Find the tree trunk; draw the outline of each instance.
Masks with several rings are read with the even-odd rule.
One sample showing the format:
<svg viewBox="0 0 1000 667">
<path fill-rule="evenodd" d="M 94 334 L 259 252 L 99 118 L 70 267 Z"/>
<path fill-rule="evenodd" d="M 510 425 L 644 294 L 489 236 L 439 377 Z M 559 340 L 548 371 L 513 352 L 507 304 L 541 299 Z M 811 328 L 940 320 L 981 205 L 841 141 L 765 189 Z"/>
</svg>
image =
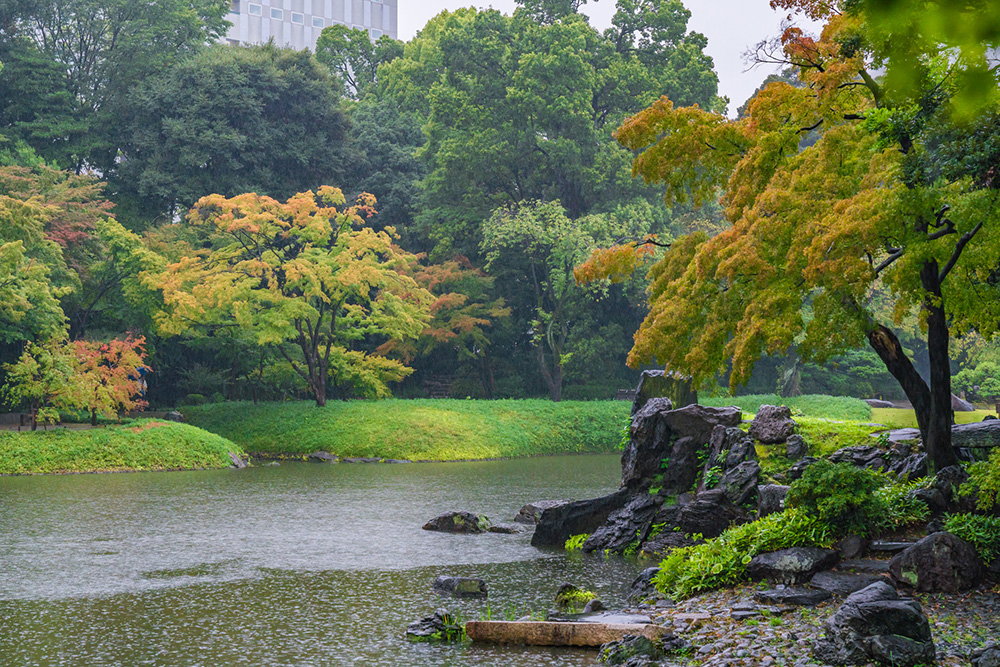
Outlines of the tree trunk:
<svg viewBox="0 0 1000 667">
<path fill-rule="evenodd" d="M 549 391 L 551 400 L 555 402 L 561 402 L 562 378 L 562 369 L 561 365 L 556 364 L 554 369 L 550 370 L 546 362 L 543 344 L 538 344 L 536 348 L 536 356 L 543 379 Z"/>
<path fill-rule="evenodd" d="M 91 413 L 91 425 L 92 427 L 96 427 L 98 425 L 97 420 L 97 410 L 92 408 Z"/>
<path fill-rule="evenodd" d="M 926 430 L 921 432 L 923 444 L 929 460 L 929 473 L 959 463 L 951 441 L 951 427 L 954 421 L 952 404 L 948 325 L 943 306 L 937 261 L 928 261 L 921 271 L 922 284 L 929 294 L 923 306 L 927 316 L 928 332 L 927 336 L 930 374 L 930 413 Z"/>
</svg>

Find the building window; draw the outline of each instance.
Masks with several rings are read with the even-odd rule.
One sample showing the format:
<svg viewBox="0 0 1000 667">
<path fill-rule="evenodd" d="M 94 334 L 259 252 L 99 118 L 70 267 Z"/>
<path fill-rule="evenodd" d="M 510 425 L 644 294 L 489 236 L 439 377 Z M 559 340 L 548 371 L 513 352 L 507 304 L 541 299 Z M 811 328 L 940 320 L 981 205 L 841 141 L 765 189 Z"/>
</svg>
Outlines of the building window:
<svg viewBox="0 0 1000 667">
<path fill-rule="evenodd" d="M 379 38 L 383 35 L 383 31 L 376 29 L 372 28 L 370 31 L 371 38 L 373 41 L 378 39 Z"/>
<path fill-rule="evenodd" d="M 231 46 L 235 47 L 240 45 L 240 41 L 236 39 L 231 39 L 227 38 L 227 42 L 229 46 Z"/>
<path fill-rule="evenodd" d="M 241 0 L 231 0 L 231 7 L 230 12 L 236 14 L 240 14 L 240 8 Z"/>
<path fill-rule="evenodd" d="M 312 26 L 315 28 L 324 28 L 324 21 L 322 17 L 312 17 Z"/>
<path fill-rule="evenodd" d="M 259 4 L 248 4 L 248 15 L 262 16 L 262 6 Z"/>
<path fill-rule="evenodd" d="M 270 8 L 270 16 L 272 19 L 283 20 L 283 10 L 275 8 Z"/>
<path fill-rule="evenodd" d="M 302 13 L 291 12 L 291 22 L 297 24 L 304 24 L 304 17 Z"/>
</svg>

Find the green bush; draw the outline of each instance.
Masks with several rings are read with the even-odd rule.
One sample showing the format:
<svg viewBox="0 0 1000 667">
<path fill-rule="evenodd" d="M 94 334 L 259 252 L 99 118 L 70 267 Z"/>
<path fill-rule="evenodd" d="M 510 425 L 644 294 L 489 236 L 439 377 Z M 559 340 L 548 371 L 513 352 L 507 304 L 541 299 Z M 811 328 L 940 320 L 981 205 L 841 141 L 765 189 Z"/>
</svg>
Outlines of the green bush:
<svg viewBox="0 0 1000 667">
<path fill-rule="evenodd" d="M 987 460 L 972 464 L 968 469 L 970 478 L 966 485 L 963 485 L 963 491 L 970 491 L 977 490 L 977 506 L 984 511 L 991 511 L 1000 495 L 1000 448 L 994 448 Z"/>
<path fill-rule="evenodd" d="M 208 404 L 208 399 L 202 394 L 193 393 L 191 394 L 187 394 L 182 400 L 182 405 L 189 406 L 198 406 Z"/>
<path fill-rule="evenodd" d="M 589 538 L 590 534 L 577 534 L 569 537 L 564 544 L 564 549 L 568 551 L 580 550 L 584 542 Z"/>
<path fill-rule="evenodd" d="M 659 572 L 654 578 L 654 583 L 661 592 L 675 600 L 680 600 L 701 592 L 735 584 L 745 579 L 747 565 L 757 554 L 798 546 L 829 546 L 835 537 L 828 526 L 802 511 L 789 509 L 750 523 L 731 527 L 718 537 L 699 545 L 674 550 L 661 563 Z"/>
<path fill-rule="evenodd" d="M 971 514 L 954 514 L 946 517 L 944 524 L 945 530 L 970 543 L 986 563 L 990 563 L 1000 556 L 1000 517 L 975 515 Z"/>
<path fill-rule="evenodd" d="M 837 534 L 867 534 L 874 522 L 878 521 L 881 504 L 875 497 L 875 492 L 884 485 L 884 480 L 877 473 L 845 463 L 832 463 L 822 459 L 807 467 L 801 478 L 792 483 L 785 501 L 785 507 L 798 509 L 828 526 Z"/>
</svg>

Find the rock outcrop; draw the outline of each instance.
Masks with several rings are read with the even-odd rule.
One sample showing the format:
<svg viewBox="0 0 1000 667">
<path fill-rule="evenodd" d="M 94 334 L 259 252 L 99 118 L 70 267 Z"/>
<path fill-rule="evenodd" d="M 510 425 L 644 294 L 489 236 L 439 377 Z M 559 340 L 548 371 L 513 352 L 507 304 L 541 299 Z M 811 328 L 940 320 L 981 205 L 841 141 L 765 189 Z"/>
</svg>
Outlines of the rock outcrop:
<svg viewBox="0 0 1000 667">
<path fill-rule="evenodd" d="M 754 580 L 766 579 L 774 583 L 793 586 L 806 583 L 818 572 L 832 568 L 839 561 L 839 555 L 835 550 L 812 547 L 794 547 L 773 552 L 765 553 L 754 557 L 747 566 L 747 574 Z"/>
<path fill-rule="evenodd" d="M 775 444 L 784 443 L 795 431 L 797 424 L 791 417 L 791 410 L 786 406 L 761 405 L 749 428 L 749 434 L 754 438 L 765 444 Z"/>
<path fill-rule="evenodd" d="M 897 583 L 914 589 L 920 592 L 951 593 L 972 589 L 981 584 L 985 576 L 985 568 L 976 551 L 970 544 L 950 533 L 936 532 L 920 540 L 897 555 L 889 564 L 890 575 Z"/>
<path fill-rule="evenodd" d="M 439 576 L 432 582 L 431 589 L 439 595 L 462 599 L 484 599 L 488 597 L 488 588 L 486 582 L 478 578 Z"/>
<path fill-rule="evenodd" d="M 626 506 L 611 513 L 605 523 L 590 535 L 581 548 L 583 552 L 606 551 L 620 554 L 633 545 L 637 549 L 648 534 L 657 511 L 664 501 L 662 497 L 645 493 L 633 496 Z"/>
<path fill-rule="evenodd" d="M 676 373 L 666 372 L 662 370 L 649 370 L 642 373 L 632 408 L 633 415 L 641 409 L 652 398 L 669 398 L 674 405 L 680 407 L 697 403 L 697 393 L 691 383 L 690 379 Z"/>
<path fill-rule="evenodd" d="M 574 535 L 593 533 L 606 521 L 611 513 L 625 506 L 631 498 L 632 494 L 626 487 L 616 492 L 599 498 L 571 502 L 545 509 L 541 514 L 530 543 L 536 547 L 562 547 L 567 539 Z"/>
<path fill-rule="evenodd" d="M 894 588 L 886 582 L 877 582 L 849 596 L 837 612 L 826 621 L 824 626 L 825 636 L 814 645 L 814 656 L 823 663 L 837 665 L 859 665 L 871 662 L 898 667 L 909 667 L 934 661 L 935 651 L 928 620 L 918 602 L 900 599 Z"/>
<path fill-rule="evenodd" d="M 567 504 L 571 500 L 543 500 L 525 504 L 514 518 L 514 522 L 528 525 L 536 525 L 541 515 L 544 510 Z"/>
</svg>

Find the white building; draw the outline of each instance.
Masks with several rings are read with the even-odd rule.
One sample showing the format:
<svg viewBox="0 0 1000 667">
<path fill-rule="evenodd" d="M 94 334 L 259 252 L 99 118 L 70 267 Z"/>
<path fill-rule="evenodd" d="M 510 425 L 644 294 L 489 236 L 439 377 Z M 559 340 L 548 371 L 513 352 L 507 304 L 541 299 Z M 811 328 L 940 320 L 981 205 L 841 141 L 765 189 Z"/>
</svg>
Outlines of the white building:
<svg viewBox="0 0 1000 667">
<path fill-rule="evenodd" d="M 232 45 L 264 43 L 273 38 L 277 46 L 314 50 L 319 36 L 323 28 L 335 24 L 342 24 L 349 27 L 366 29 L 374 41 L 384 34 L 397 39 L 397 0 L 232 0 L 232 7 L 227 19 L 233 24 L 226 36 L 226 40 Z"/>
</svg>

